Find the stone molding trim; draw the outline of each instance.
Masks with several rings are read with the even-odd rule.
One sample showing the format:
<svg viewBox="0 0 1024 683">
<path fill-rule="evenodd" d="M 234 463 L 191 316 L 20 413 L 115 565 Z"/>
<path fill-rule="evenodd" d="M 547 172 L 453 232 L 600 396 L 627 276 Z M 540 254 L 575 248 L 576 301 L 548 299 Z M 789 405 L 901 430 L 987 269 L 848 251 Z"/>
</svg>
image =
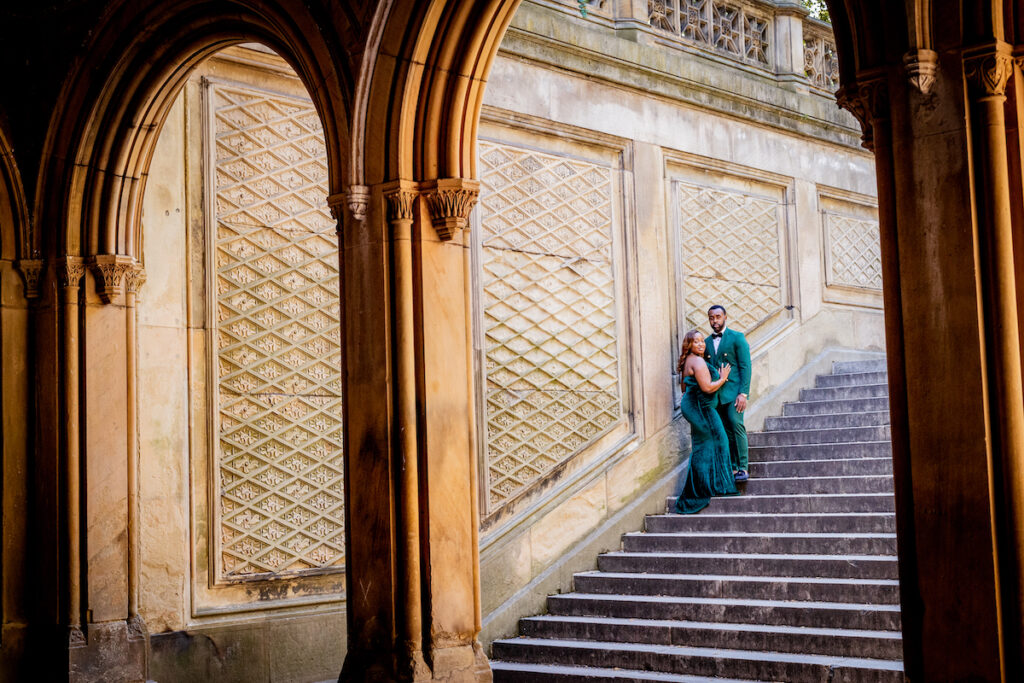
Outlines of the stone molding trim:
<svg viewBox="0 0 1024 683">
<path fill-rule="evenodd" d="M 469 214 L 479 198 L 479 181 L 462 178 L 443 178 L 421 184 L 421 188 L 427 201 L 433 225 L 442 241 L 451 240 L 457 232 L 467 228 Z"/>
<path fill-rule="evenodd" d="M 85 273 L 85 264 L 83 258 L 72 256 L 68 256 L 56 263 L 56 272 L 61 286 L 67 288 L 76 288 L 80 286 L 80 282 Z"/>
<path fill-rule="evenodd" d="M 27 299 L 35 299 L 39 297 L 41 292 L 40 286 L 43 273 L 45 269 L 45 261 L 38 259 L 18 259 L 15 263 L 16 267 L 22 278 L 24 283 L 24 297 Z"/>
<path fill-rule="evenodd" d="M 388 185 L 383 191 L 387 206 L 387 219 L 389 223 L 400 221 L 412 221 L 414 217 L 413 207 L 418 193 L 415 188 L 415 184 L 408 181 L 397 181 Z"/>
<path fill-rule="evenodd" d="M 903 59 L 908 81 L 915 89 L 923 95 L 929 95 L 936 79 L 938 67 L 938 53 L 929 49 L 917 49 L 907 53 Z"/>
<path fill-rule="evenodd" d="M 998 98 L 1005 97 L 1006 86 L 1013 72 L 1013 60 L 1011 46 L 1003 41 L 993 43 L 963 51 L 964 72 L 971 96 L 980 101 L 990 98 Z"/>
<path fill-rule="evenodd" d="M 112 303 L 118 296 L 124 292 L 124 280 L 136 263 L 132 257 L 123 255 L 102 254 L 92 257 L 89 261 L 89 266 L 96 277 L 96 289 L 103 303 Z"/>
</svg>

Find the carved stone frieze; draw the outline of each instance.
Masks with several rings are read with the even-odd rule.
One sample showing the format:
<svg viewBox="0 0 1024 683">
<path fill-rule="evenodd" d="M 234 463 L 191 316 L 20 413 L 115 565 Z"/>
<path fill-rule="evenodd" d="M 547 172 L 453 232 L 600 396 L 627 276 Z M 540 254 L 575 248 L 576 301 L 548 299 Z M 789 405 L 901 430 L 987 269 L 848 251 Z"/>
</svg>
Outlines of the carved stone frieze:
<svg viewBox="0 0 1024 683">
<path fill-rule="evenodd" d="M 104 303 L 112 303 L 123 291 L 125 278 L 134 266 L 135 262 L 133 258 L 123 255 L 101 254 L 92 258 L 89 265 L 95 276 L 97 292 Z"/>
<path fill-rule="evenodd" d="M 479 181 L 460 178 L 446 178 L 423 184 L 423 193 L 427 201 L 433 225 L 441 239 L 445 241 L 452 239 L 457 232 L 466 228 L 469 215 L 479 196 Z"/>
<path fill-rule="evenodd" d="M 977 100 L 1005 96 L 1006 87 L 1013 70 L 1013 61 L 1010 45 L 1001 42 L 965 51 L 963 58 L 965 79 L 967 79 L 970 94 Z"/>
<path fill-rule="evenodd" d="M 79 257 L 68 256 L 56 263 L 56 273 L 61 286 L 67 288 L 72 287 L 76 288 L 80 286 L 80 282 L 85 273 L 85 265 L 83 260 Z"/>
<path fill-rule="evenodd" d="M 24 284 L 24 294 L 26 299 L 34 299 L 39 297 L 41 291 L 40 287 L 42 275 L 45 267 L 45 262 L 40 259 L 19 259 L 16 263 L 17 268 L 22 277 Z"/>
</svg>

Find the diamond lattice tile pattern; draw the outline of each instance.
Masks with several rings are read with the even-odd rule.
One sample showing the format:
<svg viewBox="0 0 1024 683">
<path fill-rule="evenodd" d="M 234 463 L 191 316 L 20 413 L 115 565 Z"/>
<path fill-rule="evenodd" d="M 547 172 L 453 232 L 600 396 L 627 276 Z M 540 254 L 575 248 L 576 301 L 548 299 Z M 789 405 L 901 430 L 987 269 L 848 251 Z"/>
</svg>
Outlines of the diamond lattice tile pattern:
<svg viewBox="0 0 1024 683">
<path fill-rule="evenodd" d="M 879 227 L 877 221 L 866 220 L 827 212 L 824 216 L 830 256 L 829 284 L 845 285 L 880 290 L 882 286 Z"/>
<path fill-rule="evenodd" d="M 344 564 L 343 480 L 337 237 L 326 207 L 327 177 L 325 145 L 320 121 L 311 103 L 265 92 L 214 84 L 211 88 L 215 153 L 217 354 L 219 429 L 218 460 L 221 576 L 231 578 L 322 570 Z"/>
<path fill-rule="evenodd" d="M 748 332 L 782 308 L 782 279 L 779 238 L 779 202 L 775 200 L 679 182 L 680 229 L 687 324 L 688 328 L 705 329 L 707 325 L 706 310 L 712 304 L 719 303 L 727 307 L 732 327 Z"/>
<path fill-rule="evenodd" d="M 481 140 L 481 276 L 485 357 L 485 405 L 487 432 L 488 511 L 493 511 L 595 440 L 623 417 L 619 378 L 616 309 L 612 256 L 612 170 L 595 164 Z"/>
</svg>

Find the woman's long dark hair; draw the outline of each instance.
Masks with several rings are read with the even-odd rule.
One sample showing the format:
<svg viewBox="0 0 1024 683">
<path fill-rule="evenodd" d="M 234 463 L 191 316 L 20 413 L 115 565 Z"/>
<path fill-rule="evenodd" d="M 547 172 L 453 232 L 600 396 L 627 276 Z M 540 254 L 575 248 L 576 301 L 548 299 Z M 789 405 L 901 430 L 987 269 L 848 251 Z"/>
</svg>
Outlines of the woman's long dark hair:
<svg viewBox="0 0 1024 683">
<path fill-rule="evenodd" d="M 686 359 L 691 352 L 695 337 L 701 334 L 697 329 L 692 329 L 685 334 L 682 343 L 681 351 L 677 366 L 677 373 L 682 373 Z"/>
</svg>

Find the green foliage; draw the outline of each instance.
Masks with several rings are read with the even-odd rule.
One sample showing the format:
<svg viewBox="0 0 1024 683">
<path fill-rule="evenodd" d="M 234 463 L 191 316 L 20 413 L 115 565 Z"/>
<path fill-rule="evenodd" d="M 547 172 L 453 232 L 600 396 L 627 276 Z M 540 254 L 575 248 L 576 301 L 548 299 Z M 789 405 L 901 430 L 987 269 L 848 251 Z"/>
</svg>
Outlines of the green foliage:
<svg viewBox="0 0 1024 683">
<path fill-rule="evenodd" d="M 823 21 L 830 22 L 830 18 L 828 9 L 825 0 L 803 0 L 804 5 L 810 10 L 810 16 Z"/>
</svg>

